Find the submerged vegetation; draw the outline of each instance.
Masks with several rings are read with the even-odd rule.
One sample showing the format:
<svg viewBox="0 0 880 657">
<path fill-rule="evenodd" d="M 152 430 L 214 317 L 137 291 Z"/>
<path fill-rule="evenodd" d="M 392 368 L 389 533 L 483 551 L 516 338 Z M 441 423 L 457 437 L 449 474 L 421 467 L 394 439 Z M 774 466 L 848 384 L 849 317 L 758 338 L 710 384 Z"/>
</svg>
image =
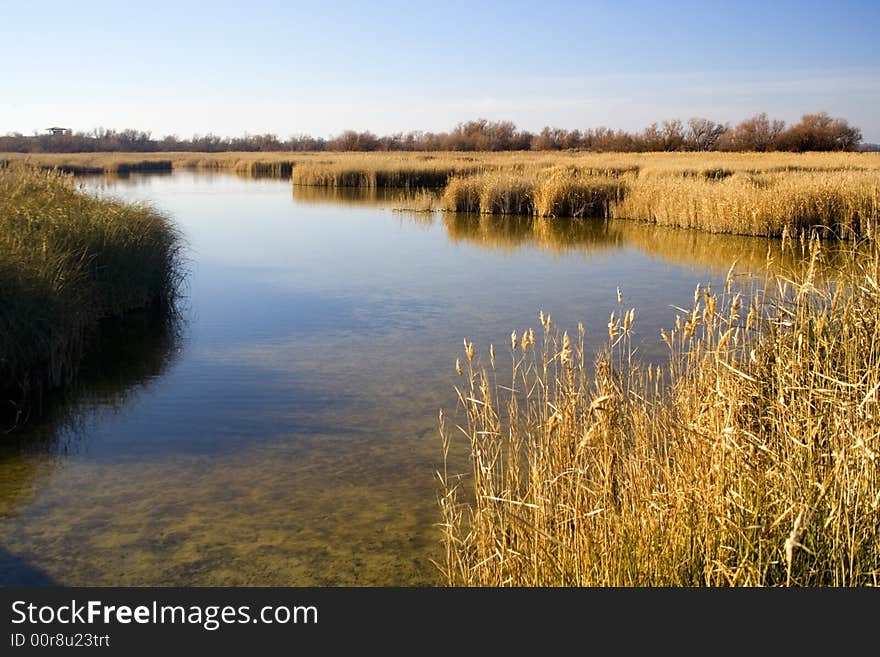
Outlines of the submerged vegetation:
<svg viewBox="0 0 880 657">
<path fill-rule="evenodd" d="M 880 581 L 880 256 L 876 242 L 850 250 L 846 265 L 827 269 L 822 245 L 816 238 L 799 244 L 784 240 L 782 248 L 808 251 L 806 265 L 784 275 L 772 267 L 753 289 L 743 289 L 730 274 L 723 290 L 697 287 L 692 308 L 680 310 L 673 329 L 661 335 L 670 352 L 664 366 L 654 368 L 635 359 L 632 333 L 637 311 L 619 305 L 608 322 L 608 344 L 593 363 L 583 348 L 583 334 L 561 333 L 542 312 L 542 330 L 512 334 L 509 349 L 489 348 L 484 360 L 468 340 L 457 368 L 464 381 L 457 391 L 467 419 L 457 431 L 440 422 L 445 455 L 459 451 L 452 435 L 463 433 L 473 466 L 468 476 L 440 472 L 445 555 L 441 568 L 450 585 L 516 586 L 531 585 L 720 585 L 877 586 Z"/>
<path fill-rule="evenodd" d="M 97 198 L 76 189 L 71 176 L 15 165 L 0 169 L 0 395 L 15 402 L 35 392 L 65 384 L 74 377 L 87 340 L 100 319 L 151 306 L 170 307 L 181 282 L 181 241 L 169 218 L 150 207 Z"/>
</svg>

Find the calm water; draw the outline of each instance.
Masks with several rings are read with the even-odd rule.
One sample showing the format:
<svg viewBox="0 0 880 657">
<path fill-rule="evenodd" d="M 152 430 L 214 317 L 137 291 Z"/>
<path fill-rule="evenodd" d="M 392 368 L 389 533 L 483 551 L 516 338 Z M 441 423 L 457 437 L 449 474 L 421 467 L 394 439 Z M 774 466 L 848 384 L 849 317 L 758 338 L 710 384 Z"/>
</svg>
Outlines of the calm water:
<svg viewBox="0 0 880 657">
<path fill-rule="evenodd" d="M 248 180 L 226 175 L 177 173 L 88 182 L 89 186 L 127 199 L 148 200 L 174 217 L 189 243 L 190 273 L 182 324 L 172 329 L 144 316 L 105 327 L 76 389 L 51 403 L 24 427 L 0 439 L 0 583 L 55 583 L 74 585 L 417 585 L 438 583 L 432 558 L 439 558 L 434 472 L 439 460 L 438 409 L 455 418 L 454 365 L 465 336 L 481 347 L 508 345 L 511 330 L 537 326 L 539 309 L 550 312 L 558 325 L 572 330 L 583 320 L 591 346 L 603 343 L 619 285 L 626 305 L 638 307 L 636 326 L 645 358 L 659 356 L 658 330 L 674 321 L 673 305 L 688 306 L 697 282 L 721 279 L 737 255 L 743 272 L 763 264 L 767 242 L 618 223 L 558 222 L 551 226 L 519 220 L 396 212 L 394 195 L 295 188 L 283 180 Z"/>
</svg>

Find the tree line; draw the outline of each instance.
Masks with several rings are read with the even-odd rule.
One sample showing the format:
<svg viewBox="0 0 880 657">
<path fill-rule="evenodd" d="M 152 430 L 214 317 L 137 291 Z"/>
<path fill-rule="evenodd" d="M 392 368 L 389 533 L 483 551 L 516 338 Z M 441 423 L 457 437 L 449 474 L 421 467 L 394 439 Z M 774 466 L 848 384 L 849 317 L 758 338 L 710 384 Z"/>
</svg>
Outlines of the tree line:
<svg viewBox="0 0 880 657">
<path fill-rule="evenodd" d="M 473 120 L 456 125 L 451 131 L 438 133 L 417 131 L 380 136 L 368 131 L 347 130 L 331 139 L 298 134 L 283 141 L 273 134 L 249 135 L 231 138 L 208 134 L 185 139 L 172 135 L 156 139 L 148 131 L 96 129 L 92 131 L 58 135 L 38 134 L 28 136 L 17 133 L 0 136 L 0 152 L 38 153 L 112 152 L 337 151 L 469 151 L 570 150 L 634 152 L 657 151 L 850 151 L 859 149 L 863 133 L 844 119 L 821 113 L 805 114 L 798 123 L 787 125 L 784 121 L 771 119 L 765 113 L 757 114 L 734 125 L 718 123 L 705 118 L 694 117 L 686 121 L 675 119 L 652 123 L 641 131 L 631 132 L 602 127 L 570 130 L 546 127 L 537 133 L 519 129 L 510 121 Z"/>
</svg>

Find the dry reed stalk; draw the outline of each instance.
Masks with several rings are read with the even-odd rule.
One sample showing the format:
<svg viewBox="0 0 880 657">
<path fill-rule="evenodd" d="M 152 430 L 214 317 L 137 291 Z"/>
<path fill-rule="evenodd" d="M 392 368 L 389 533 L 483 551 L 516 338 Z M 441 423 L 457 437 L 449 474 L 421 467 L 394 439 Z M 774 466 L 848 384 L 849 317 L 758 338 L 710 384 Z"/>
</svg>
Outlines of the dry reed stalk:
<svg viewBox="0 0 880 657">
<path fill-rule="evenodd" d="M 732 268 L 723 290 L 697 288 L 693 303 L 662 336 L 670 351 L 663 368 L 645 367 L 633 358 L 631 335 L 635 317 L 631 309 L 617 308 L 608 323 L 608 345 L 590 368 L 581 331 L 575 340 L 559 332 L 542 312 L 542 335 L 536 342 L 531 331 L 511 335 L 509 375 L 498 372 L 490 349 L 490 366 L 481 365 L 469 342 L 458 393 L 465 418 L 455 430 L 441 425 L 445 456 L 463 447 L 471 459 L 470 475 L 456 477 L 445 471 L 441 477 L 442 523 L 447 554 L 442 570 L 451 585 L 711 585 L 863 586 L 876 584 L 880 570 L 880 281 L 880 258 L 876 244 L 851 249 L 848 261 L 831 278 L 820 278 L 825 252 L 818 240 L 785 240 L 785 249 L 806 249 L 809 257 L 795 272 L 768 271 L 763 284 L 751 290 L 737 289 Z M 457 433 L 466 439 L 461 447 L 453 439 Z"/>
</svg>

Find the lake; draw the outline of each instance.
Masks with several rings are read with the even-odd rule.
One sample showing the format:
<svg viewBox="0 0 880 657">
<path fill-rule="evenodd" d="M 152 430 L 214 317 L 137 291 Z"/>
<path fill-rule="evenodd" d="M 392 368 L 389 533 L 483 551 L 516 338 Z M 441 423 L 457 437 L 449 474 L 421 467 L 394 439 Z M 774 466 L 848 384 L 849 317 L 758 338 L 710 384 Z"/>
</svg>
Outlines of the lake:
<svg viewBox="0 0 880 657">
<path fill-rule="evenodd" d="M 673 323 L 677 307 L 691 304 L 696 283 L 723 280 L 734 257 L 745 275 L 764 263 L 767 241 L 616 222 L 552 220 L 395 211 L 406 203 L 394 192 L 292 187 L 289 180 L 240 178 L 226 173 L 178 173 L 89 179 L 84 186 L 129 200 L 148 201 L 175 218 L 186 240 L 189 272 L 179 322 L 171 325 L 144 314 L 103 325 L 76 387 L 46 400 L 41 411 L 0 441 L 0 584 L 243 586 L 431 585 L 441 583 L 432 559 L 441 559 L 435 475 L 441 456 L 437 414 L 442 407 L 451 427 L 457 418 L 455 361 L 466 337 L 483 353 L 494 342 L 501 370 L 510 365 L 510 332 L 539 326 L 538 310 L 549 312 L 558 326 L 573 331 L 583 321 L 591 350 L 607 343 L 607 324 L 621 290 L 624 308 L 636 307 L 636 341 L 645 360 L 659 360 L 664 354 L 658 330 Z"/>
</svg>

